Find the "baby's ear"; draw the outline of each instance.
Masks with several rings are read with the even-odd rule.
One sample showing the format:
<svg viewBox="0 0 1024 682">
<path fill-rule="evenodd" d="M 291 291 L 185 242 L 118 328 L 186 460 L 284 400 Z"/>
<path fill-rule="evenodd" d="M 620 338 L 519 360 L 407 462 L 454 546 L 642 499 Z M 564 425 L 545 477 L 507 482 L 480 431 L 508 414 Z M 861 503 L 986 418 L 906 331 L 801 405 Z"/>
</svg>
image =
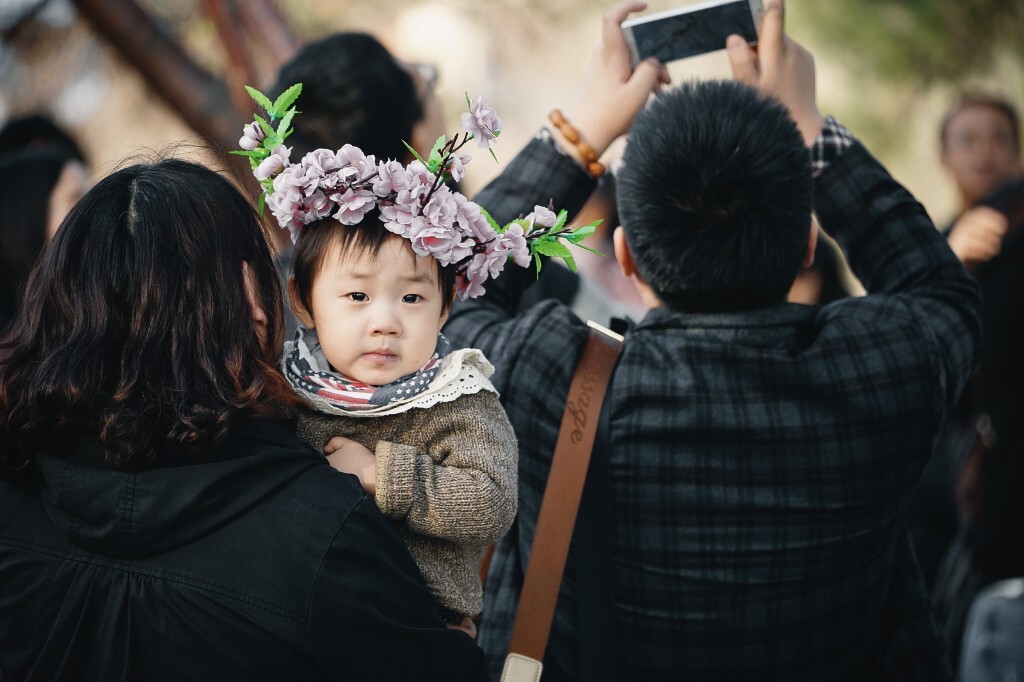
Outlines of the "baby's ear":
<svg viewBox="0 0 1024 682">
<path fill-rule="evenodd" d="M 292 309 L 296 317 L 303 326 L 310 330 L 315 329 L 315 322 L 310 311 L 307 310 L 301 299 L 295 277 L 293 276 L 288 279 L 288 287 L 289 301 Z"/>
</svg>

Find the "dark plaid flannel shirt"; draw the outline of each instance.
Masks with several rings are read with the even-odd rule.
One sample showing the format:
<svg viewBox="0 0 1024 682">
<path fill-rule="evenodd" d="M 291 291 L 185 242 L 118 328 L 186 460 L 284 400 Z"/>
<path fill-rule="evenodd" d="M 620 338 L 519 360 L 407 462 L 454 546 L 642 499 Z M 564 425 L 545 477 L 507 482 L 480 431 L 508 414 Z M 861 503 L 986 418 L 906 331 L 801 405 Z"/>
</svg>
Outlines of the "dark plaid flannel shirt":
<svg viewBox="0 0 1024 682">
<path fill-rule="evenodd" d="M 976 288 L 918 203 L 851 136 L 829 145 L 838 124 L 831 120 L 812 155 L 823 171 L 816 179 L 815 209 L 822 227 L 838 241 L 870 295 L 819 307 L 783 304 L 747 313 L 695 315 L 655 308 L 626 334 L 624 353 L 609 386 L 616 675 L 621 679 L 745 680 L 950 679 L 946 650 L 932 622 L 899 515 L 929 456 L 934 438 L 974 363 L 980 329 Z M 533 276 L 513 267 L 489 285 L 487 296 L 456 306 L 444 332 L 458 345 L 482 348 L 498 370 L 493 378 L 520 442 L 520 506 L 516 524 L 497 548 L 486 587 L 484 619 L 479 638 L 495 674 L 504 656 L 567 390 L 588 331 L 565 305 L 547 300 L 516 315 L 518 300 Z M 501 222 L 551 201 L 573 214 L 593 188 L 593 181 L 548 142 L 535 139 L 477 199 Z M 545 661 L 571 677 L 578 675 L 573 557 L 571 553 Z"/>
</svg>

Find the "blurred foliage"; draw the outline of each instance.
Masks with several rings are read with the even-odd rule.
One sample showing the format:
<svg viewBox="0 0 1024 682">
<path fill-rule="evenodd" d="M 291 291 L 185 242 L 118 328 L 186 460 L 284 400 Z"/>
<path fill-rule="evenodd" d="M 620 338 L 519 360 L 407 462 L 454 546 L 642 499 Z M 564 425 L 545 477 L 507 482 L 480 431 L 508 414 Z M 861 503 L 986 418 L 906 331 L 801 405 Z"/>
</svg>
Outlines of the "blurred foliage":
<svg viewBox="0 0 1024 682">
<path fill-rule="evenodd" d="M 1024 0 L 831 0 L 817 3 L 812 0 L 801 3 L 800 11 L 807 14 L 816 31 L 828 36 L 831 49 L 843 52 L 848 61 L 860 62 L 882 77 L 898 80 L 913 80 L 924 83 L 961 81 L 973 73 L 988 69 L 999 52 L 1008 52 L 1016 61 L 1024 61 Z"/>
</svg>

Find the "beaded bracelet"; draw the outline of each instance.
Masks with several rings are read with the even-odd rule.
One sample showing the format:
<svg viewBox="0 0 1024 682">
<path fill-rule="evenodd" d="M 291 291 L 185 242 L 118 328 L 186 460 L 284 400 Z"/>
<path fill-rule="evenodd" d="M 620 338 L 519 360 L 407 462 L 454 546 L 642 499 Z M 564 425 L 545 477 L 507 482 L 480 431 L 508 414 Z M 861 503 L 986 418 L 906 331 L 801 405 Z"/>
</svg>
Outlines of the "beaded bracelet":
<svg viewBox="0 0 1024 682">
<path fill-rule="evenodd" d="M 592 146 L 582 139 L 576 128 L 569 123 L 559 109 L 553 109 L 548 116 L 549 120 L 569 143 L 575 146 L 583 159 L 586 171 L 594 178 L 600 178 L 605 172 L 605 166 L 598 161 L 598 155 Z"/>
</svg>

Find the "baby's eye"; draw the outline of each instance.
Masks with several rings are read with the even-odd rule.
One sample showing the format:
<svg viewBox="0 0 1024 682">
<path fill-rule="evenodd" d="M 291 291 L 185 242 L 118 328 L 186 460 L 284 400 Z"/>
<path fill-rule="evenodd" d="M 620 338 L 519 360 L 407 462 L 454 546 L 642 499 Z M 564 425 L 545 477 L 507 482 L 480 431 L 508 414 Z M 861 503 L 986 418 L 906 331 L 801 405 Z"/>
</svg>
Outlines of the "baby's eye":
<svg viewBox="0 0 1024 682">
<path fill-rule="evenodd" d="M 368 298 L 366 294 L 361 292 L 353 292 L 348 294 L 348 298 L 353 301 L 360 302 L 366 301 Z"/>
<path fill-rule="evenodd" d="M 407 294 L 403 296 L 402 301 L 405 303 L 416 303 L 424 299 L 420 294 Z"/>
</svg>

